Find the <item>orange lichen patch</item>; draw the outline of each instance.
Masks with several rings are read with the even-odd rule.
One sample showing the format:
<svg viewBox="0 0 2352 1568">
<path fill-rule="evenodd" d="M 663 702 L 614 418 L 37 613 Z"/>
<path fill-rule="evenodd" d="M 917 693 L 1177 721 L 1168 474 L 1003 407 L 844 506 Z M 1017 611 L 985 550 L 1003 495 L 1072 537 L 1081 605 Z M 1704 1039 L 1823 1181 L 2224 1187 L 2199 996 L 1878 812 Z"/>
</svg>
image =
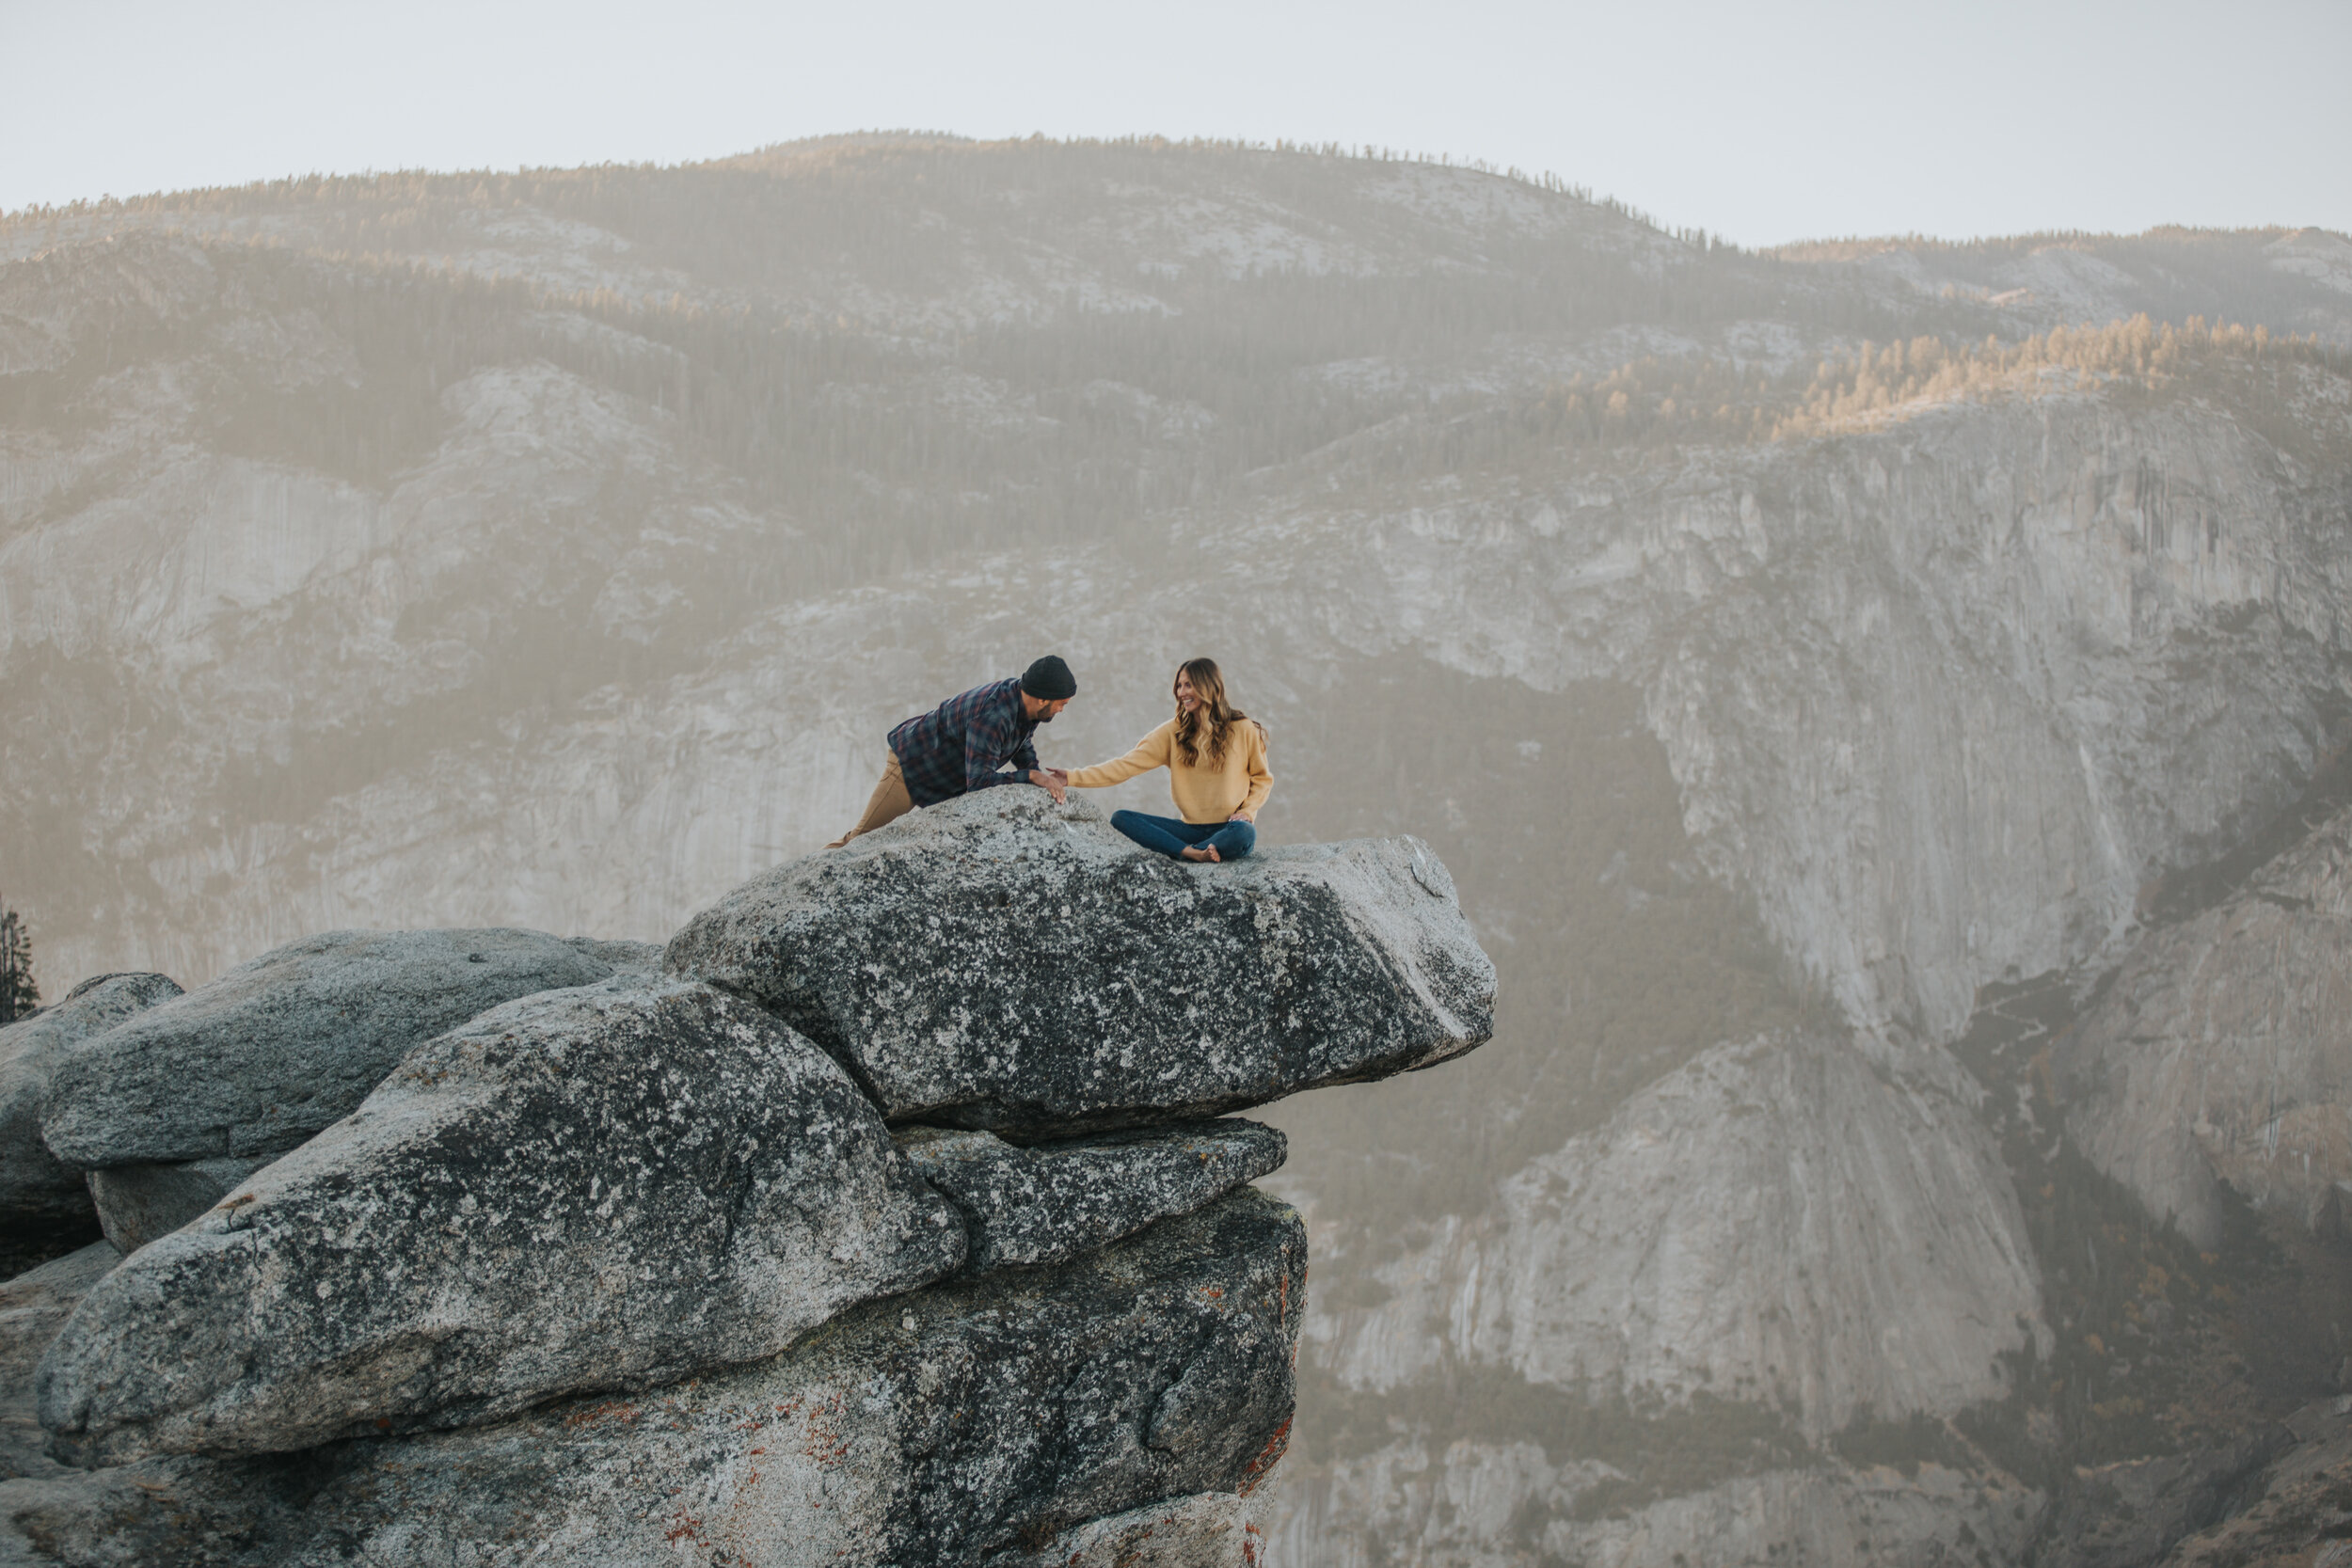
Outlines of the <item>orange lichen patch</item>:
<svg viewBox="0 0 2352 1568">
<path fill-rule="evenodd" d="M 1263 1537 L 1258 1527 L 1252 1523 L 1245 1523 L 1242 1560 L 1244 1568 L 1258 1568 L 1263 1560 Z"/>
<path fill-rule="evenodd" d="M 576 1428 L 609 1418 L 634 1422 L 641 1414 L 636 1404 L 616 1401 L 608 1401 L 588 1408 L 574 1412 L 564 1418 L 565 1427 Z"/>
<path fill-rule="evenodd" d="M 850 1445 L 850 1438 L 834 1428 L 828 1418 L 839 1416 L 843 1407 L 843 1398 L 838 1392 L 826 1401 L 810 1405 L 804 1418 L 801 1450 L 804 1456 L 821 1465 L 837 1462 L 845 1456 Z"/>
<path fill-rule="evenodd" d="M 1236 1490 L 1239 1496 L 1249 1497 L 1286 1450 L 1293 1419 L 1287 1417 L 1259 1452 L 1245 1468 L 1242 1483 Z"/>
<path fill-rule="evenodd" d="M 1199 1293 L 1213 1299 L 1222 1299 L 1224 1292 L 1220 1288 L 1211 1287 L 1201 1287 Z"/>
</svg>

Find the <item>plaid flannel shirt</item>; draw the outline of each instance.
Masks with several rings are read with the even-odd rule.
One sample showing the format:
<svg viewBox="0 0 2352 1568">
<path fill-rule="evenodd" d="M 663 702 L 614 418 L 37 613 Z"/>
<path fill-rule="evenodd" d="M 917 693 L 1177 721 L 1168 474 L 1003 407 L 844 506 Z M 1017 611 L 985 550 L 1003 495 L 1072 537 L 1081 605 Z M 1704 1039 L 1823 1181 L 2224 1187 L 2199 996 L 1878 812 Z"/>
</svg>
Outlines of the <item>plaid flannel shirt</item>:
<svg viewBox="0 0 2352 1568">
<path fill-rule="evenodd" d="M 898 763 L 910 797 L 916 806 L 928 806 L 973 790 L 1023 782 L 1039 765 L 1032 739 L 1037 721 L 1025 718 L 1017 676 L 961 692 L 929 713 L 907 720 L 889 733 L 888 743 Z M 1017 771 L 999 771 L 1009 761 Z"/>
</svg>

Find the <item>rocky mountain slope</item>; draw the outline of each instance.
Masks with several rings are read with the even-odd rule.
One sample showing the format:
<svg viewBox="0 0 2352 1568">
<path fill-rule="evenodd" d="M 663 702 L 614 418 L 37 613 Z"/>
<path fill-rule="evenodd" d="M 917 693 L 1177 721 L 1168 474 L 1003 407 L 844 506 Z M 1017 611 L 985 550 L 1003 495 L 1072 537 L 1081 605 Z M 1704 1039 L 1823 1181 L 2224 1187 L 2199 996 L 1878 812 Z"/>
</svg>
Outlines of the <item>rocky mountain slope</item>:
<svg viewBox="0 0 2352 1568">
<path fill-rule="evenodd" d="M 2144 941 L 2132 954 L 2070 1042 L 2058 1066 L 2070 1078 L 2071 1122 L 2087 1156 L 2203 1247 L 2222 1245 L 2239 1204 L 2278 1212 L 2293 1226 L 2333 1232 L 2343 1228 L 2343 1194 L 2352 1180 L 2352 1145 L 2347 1144 L 2352 997 L 2346 997 L 2347 865 L 2352 812 L 2337 811 L 2218 905 Z"/>
<path fill-rule="evenodd" d="M 2223 1246 L 2164 1230 L 2098 1140 L 2146 1148 L 2204 1058 L 2205 1025 L 2102 1022 L 2197 950 L 2243 977 L 2269 961 L 2249 892 L 2236 938 L 2199 927 L 2328 785 L 2344 736 L 2352 409 L 2347 242 L 2308 230 L 1733 252 L 1564 191 L 1460 168 L 1230 148 L 864 139 L 690 168 L 320 182 L 8 218 L 0 244 L 0 874 L 51 984 L 126 966 L 202 981 L 250 954 L 337 927 L 516 926 L 644 940 L 852 819 L 896 719 L 1053 647 L 1080 673 L 1047 760 L 1112 756 L 1160 718 L 1174 662 L 1208 651 L 1275 736 L 1268 844 L 1413 830 L 1439 850 L 1502 977 L 1496 1043 L 1442 1074 L 1306 1097 L 1278 1111 L 1317 1257 L 1295 1448 L 1270 1548 L 1283 1563 L 1756 1560 L 2149 1560 L 2244 1497 L 2294 1412 L 2335 1391 L 2325 1237 L 2225 1218 Z M 2159 1092 L 2120 1068 L 2060 1073 L 2043 1050 L 2119 963 L 2066 1064 L 2170 1041 Z"/>
</svg>

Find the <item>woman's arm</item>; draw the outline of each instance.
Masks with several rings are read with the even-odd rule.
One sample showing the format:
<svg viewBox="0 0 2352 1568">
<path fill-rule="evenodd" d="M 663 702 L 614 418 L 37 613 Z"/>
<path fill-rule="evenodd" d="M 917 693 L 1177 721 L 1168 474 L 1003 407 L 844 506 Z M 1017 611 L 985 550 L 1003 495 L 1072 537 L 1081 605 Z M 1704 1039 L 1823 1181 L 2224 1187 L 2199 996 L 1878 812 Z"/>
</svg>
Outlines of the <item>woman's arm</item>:
<svg viewBox="0 0 2352 1568">
<path fill-rule="evenodd" d="M 1263 728 L 1253 721 L 1248 721 L 1250 741 L 1248 761 L 1249 786 L 1243 801 L 1232 816 L 1251 822 L 1269 797 L 1273 779 L 1266 763 L 1266 739 Z"/>
<path fill-rule="evenodd" d="M 1071 787 L 1087 788 L 1110 786 L 1156 768 L 1168 766 L 1171 753 L 1173 721 L 1148 734 L 1127 755 L 1112 761 L 1072 770 L 1067 781 Z"/>
</svg>

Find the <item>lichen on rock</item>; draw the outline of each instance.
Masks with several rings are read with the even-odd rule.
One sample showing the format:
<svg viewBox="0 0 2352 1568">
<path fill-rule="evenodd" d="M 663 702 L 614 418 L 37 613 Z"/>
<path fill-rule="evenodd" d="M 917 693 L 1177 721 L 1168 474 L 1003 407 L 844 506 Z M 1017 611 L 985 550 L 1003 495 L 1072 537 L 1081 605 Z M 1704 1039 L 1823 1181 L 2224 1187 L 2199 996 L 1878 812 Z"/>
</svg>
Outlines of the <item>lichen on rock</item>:
<svg viewBox="0 0 2352 1568">
<path fill-rule="evenodd" d="M 1360 840 L 1269 851 L 1230 864 L 1195 866 L 1142 852 L 1083 802 L 1057 807 L 1042 791 L 1007 787 L 924 808 L 840 849 L 803 857 L 750 881 L 695 917 L 669 944 L 667 969 L 759 1001 L 834 1053 L 892 1117 L 1039 1136 L 1200 1118 L 1321 1085 L 1371 1081 L 1458 1056 L 1491 1036 L 1495 971 L 1461 914 L 1445 867 L 1416 839 Z"/>
<path fill-rule="evenodd" d="M 453 1541 L 495 1560 L 585 1565 L 704 1558 L 763 1564 L 1084 1561 L 1216 1562 L 1255 1543 L 1244 1504 L 1287 1449 L 1307 1288 L 1300 1218 L 1246 1183 L 1280 1166 L 1282 1132 L 1202 1112 L 1442 1062 L 1487 1037 L 1494 972 L 1460 913 L 1446 869 L 1413 839 L 1315 846 L 1200 869 L 1138 856 L 1097 816 L 1004 791 L 762 879 L 673 942 L 656 976 L 647 946 L 495 932 L 342 933 L 296 944 L 91 1042 L 50 1085 L 45 1126 L 88 1174 L 112 1236 L 34 1296 L 0 1403 L 47 1429 L 47 1453 L 9 1428 L 22 1476 L 0 1481 L 0 1528 L 58 1563 L 445 1564 Z M 1044 900 L 1052 916 L 1013 945 L 996 899 Z M 365 1080 L 364 1098 L 281 1152 Z M 910 1122 L 914 1108 L 1004 1129 Z M 610 977 L 542 989 L 570 965 Z M 169 1082 L 218 1069 L 175 1102 Z"/>
<path fill-rule="evenodd" d="M 898 1140 L 919 1174 L 961 1210 L 971 1243 L 964 1272 L 975 1275 L 1006 1266 L 1060 1263 L 1122 1238 L 1167 1215 L 1188 1212 L 1281 1165 L 1287 1146 L 1281 1132 L 1239 1118 L 1020 1147 L 982 1131 L 912 1127 L 898 1130 Z"/>
<path fill-rule="evenodd" d="M 571 1400 L 483 1428 L 330 1446 L 300 1457 L 159 1457 L 90 1474 L 0 1483 L 0 1552 L 30 1536 L 67 1568 L 201 1561 L 218 1568 L 321 1568 L 357 1559 L 381 1568 L 445 1568 L 456 1542 L 474 1544 L 481 1561 L 566 1568 L 695 1560 L 800 1568 L 964 1563 L 1029 1551 L 1096 1521 L 1168 1500 L 1248 1494 L 1283 1452 L 1295 1397 L 1291 1359 L 1306 1292 L 1306 1238 L 1294 1210 L 1245 1190 L 1055 1270 L 1009 1270 L 852 1308 L 783 1355 L 637 1397 Z M 1155 1447 L 1146 1436 L 1153 1424 L 1184 1423 L 1197 1440 Z"/>
<path fill-rule="evenodd" d="M 86 1173 L 87 1187 L 107 1242 L 126 1255 L 183 1227 L 229 1196 L 232 1188 L 266 1162 L 252 1158 L 224 1157 L 174 1164 L 107 1166 Z"/>
<path fill-rule="evenodd" d="M 294 1147 L 353 1109 L 414 1046 L 497 1005 L 537 991 L 592 984 L 613 974 L 613 966 L 542 932 L 506 929 L 325 932 L 278 948 L 72 1049 L 58 1062 L 43 1106 L 41 1135 L 57 1158 L 78 1168 L 273 1156 Z"/>
<path fill-rule="evenodd" d="M 645 1386 L 772 1354 L 849 1305 L 939 1278 L 961 1262 L 965 1242 L 953 1207 L 918 1182 L 870 1107 L 828 1058 L 756 1008 L 697 983 L 666 983 L 645 990 L 621 981 L 510 1003 L 418 1050 L 352 1117 L 241 1184 L 234 1197 L 124 1262 L 78 1309 L 39 1369 L 40 1414 L 62 1451 L 87 1463 L 145 1452 L 287 1450 L 354 1433 L 495 1419 L 569 1391 Z"/>
</svg>

